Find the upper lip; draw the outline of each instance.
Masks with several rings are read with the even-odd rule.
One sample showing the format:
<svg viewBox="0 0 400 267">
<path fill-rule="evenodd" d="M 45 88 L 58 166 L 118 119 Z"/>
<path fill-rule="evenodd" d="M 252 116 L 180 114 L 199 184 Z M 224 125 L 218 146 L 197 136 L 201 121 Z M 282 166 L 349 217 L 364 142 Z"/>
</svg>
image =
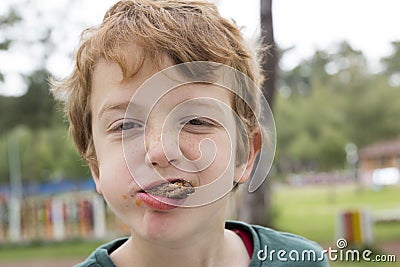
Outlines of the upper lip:
<svg viewBox="0 0 400 267">
<path fill-rule="evenodd" d="M 167 182 L 172 183 L 178 180 L 184 180 L 188 182 L 193 186 L 194 186 L 193 182 L 188 179 L 178 177 L 180 178 L 169 178 L 162 180 L 158 180 L 160 181 L 153 182 L 145 186 L 140 186 L 140 190 L 139 188 L 138 192 L 143 192 L 149 189 L 159 185 L 163 184 Z"/>
</svg>

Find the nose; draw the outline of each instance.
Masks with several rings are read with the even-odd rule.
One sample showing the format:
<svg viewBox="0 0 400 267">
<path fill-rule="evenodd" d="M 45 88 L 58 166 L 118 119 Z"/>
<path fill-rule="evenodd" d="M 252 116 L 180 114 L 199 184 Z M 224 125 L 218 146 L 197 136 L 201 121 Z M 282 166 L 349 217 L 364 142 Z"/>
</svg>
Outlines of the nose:
<svg viewBox="0 0 400 267">
<path fill-rule="evenodd" d="M 178 142 L 178 135 L 174 135 L 173 132 L 162 131 L 160 130 L 158 135 L 153 131 L 149 131 L 146 135 L 146 156 L 145 161 L 147 165 L 151 165 L 155 167 L 165 168 L 171 165 L 176 165 L 179 161 L 180 156 L 181 158 L 181 153 L 179 149 Z"/>
</svg>

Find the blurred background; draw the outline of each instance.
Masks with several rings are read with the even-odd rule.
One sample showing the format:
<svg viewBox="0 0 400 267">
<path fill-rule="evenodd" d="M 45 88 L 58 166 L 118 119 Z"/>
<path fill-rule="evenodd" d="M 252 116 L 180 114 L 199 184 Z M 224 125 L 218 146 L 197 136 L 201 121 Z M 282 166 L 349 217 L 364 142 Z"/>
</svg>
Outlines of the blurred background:
<svg viewBox="0 0 400 267">
<path fill-rule="evenodd" d="M 344 237 L 350 246 L 360 249 L 369 248 L 377 254 L 397 255 L 397 263 L 385 263 L 384 266 L 397 266 L 400 258 L 400 30 L 399 1 L 393 0 L 374 1 L 370 0 L 273 0 L 261 0 L 235 1 L 221 0 L 216 2 L 224 16 L 235 20 L 251 44 L 262 36 L 267 44 L 275 44 L 270 66 L 264 65 L 269 77 L 267 93 L 275 118 L 277 130 L 277 150 L 273 167 L 267 181 L 255 199 L 259 209 L 251 209 L 259 218 L 247 217 L 240 212 L 241 207 L 249 207 L 245 196 L 238 196 L 232 218 L 247 218 L 248 221 L 299 234 L 316 241 L 324 247 L 337 248 L 336 241 Z M 61 1 L 39 0 L 3 0 L 0 4 L 0 266 L 69 266 L 85 258 L 93 249 L 106 240 L 126 234 L 127 228 L 115 218 L 95 191 L 88 169 L 75 150 L 61 110 L 49 94 L 48 77 L 62 78 L 69 74 L 73 65 L 73 57 L 82 29 L 100 23 L 105 10 L 116 1 L 65 0 Z M 332 262 L 332 266 L 364 266 L 366 263 Z M 370 266 L 381 266 L 375 262 Z"/>
</svg>

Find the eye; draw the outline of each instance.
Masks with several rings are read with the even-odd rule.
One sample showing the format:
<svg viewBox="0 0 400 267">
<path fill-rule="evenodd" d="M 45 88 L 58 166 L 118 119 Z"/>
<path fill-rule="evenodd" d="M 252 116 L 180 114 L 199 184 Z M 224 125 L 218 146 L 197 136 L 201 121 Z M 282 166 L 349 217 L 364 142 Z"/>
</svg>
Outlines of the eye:
<svg viewBox="0 0 400 267">
<path fill-rule="evenodd" d="M 133 120 L 125 119 L 126 120 L 122 120 L 118 121 L 111 125 L 110 130 L 114 132 L 119 132 L 133 130 L 142 128 L 142 124 Z"/>
<path fill-rule="evenodd" d="M 211 124 L 205 120 L 200 118 L 196 118 L 189 120 L 187 123 L 187 124 L 195 126 L 210 126 Z"/>
<path fill-rule="evenodd" d="M 202 117 L 193 117 L 195 118 L 190 118 L 186 121 L 185 125 L 189 126 L 198 127 L 210 127 L 215 126 L 218 124 L 212 120 L 208 118 Z"/>
<path fill-rule="evenodd" d="M 220 126 L 219 125 L 218 123 L 209 118 L 203 117 L 192 117 L 188 119 L 186 119 L 183 123 L 183 129 L 189 132 L 198 133 L 203 133 L 211 131 L 216 128 Z"/>
</svg>

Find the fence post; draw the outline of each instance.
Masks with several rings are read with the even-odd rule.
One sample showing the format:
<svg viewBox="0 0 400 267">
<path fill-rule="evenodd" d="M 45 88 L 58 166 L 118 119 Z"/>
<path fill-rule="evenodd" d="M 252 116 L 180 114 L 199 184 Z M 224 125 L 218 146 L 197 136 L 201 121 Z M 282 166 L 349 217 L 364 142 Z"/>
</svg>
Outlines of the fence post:
<svg viewBox="0 0 400 267">
<path fill-rule="evenodd" d="M 364 245 L 372 242 L 372 220 L 368 209 L 363 209 L 361 210 L 345 210 L 340 212 L 338 216 L 338 221 L 337 225 L 336 238 L 345 238 L 349 245 Z"/>
<path fill-rule="evenodd" d="M 11 242 L 17 242 L 21 240 L 21 208 L 22 188 L 19 151 L 18 138 L 18 134 L 14 134 L 8 138 L 8 156 L 9 162 L 10 184 L 9 211 L 9 237 Z"/>
<path fill-rule="evenodd" d="M 65 230 L 63 206 L 63 201 L 59 198 L 53 198 L 51 209 L 52 213 L 52 217 L 53 229 L 54 239 L 57 240 L 63 240 L 65 237 Z"/>
<path fill-rule="evenodd" d="M 105 207 L 103 198 L 97 195 L 94 195 L 92 202 L 93 203 L 94 223 L 94 234 L 95 238 L 104 238 L 106 234 L 105 217 Z"/>
</svg>

